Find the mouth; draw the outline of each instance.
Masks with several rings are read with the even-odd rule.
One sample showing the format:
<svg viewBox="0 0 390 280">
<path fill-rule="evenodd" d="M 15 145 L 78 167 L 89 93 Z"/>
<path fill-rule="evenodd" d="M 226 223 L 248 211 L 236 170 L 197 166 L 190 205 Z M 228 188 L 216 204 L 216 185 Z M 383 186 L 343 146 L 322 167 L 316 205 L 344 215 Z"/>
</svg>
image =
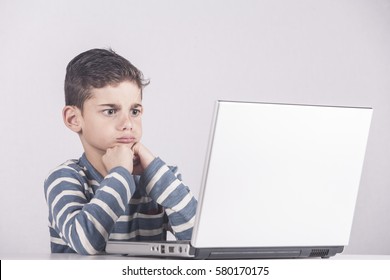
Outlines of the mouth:
<svg viewBox="0 0 390 280">
<path fill-rule="evenodd" d="M 119 137 L 121 138 L 117 138 L 116 141 L 121 144 L 126 144 L 135 143 L 136 141 L 137 140 L 133 137 Z"/>
</svg>

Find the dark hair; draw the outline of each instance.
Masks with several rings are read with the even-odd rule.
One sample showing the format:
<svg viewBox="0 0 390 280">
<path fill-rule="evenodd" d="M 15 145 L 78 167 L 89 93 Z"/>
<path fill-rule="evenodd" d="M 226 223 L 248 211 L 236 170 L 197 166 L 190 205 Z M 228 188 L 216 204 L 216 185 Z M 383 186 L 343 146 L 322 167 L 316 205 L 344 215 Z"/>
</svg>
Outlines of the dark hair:
<svg viewBox="0 0 390 280">
<path fill-rule="evenodd" d="M 91 90 L 94 88 L 101 88 L 110 85 L 116 85 L 124 81 L 130 81 L 136 83 L 141 90 L 141 94 L 144 87 L 149 84 L 149 80 L 145 80 L 141 71 L 139 70 L 127 60 L 110 49 L 92 49 L 78 55 L 70 61 L 66 68 L 65 85 L 65 105 L 73 105 L 82 110 L 84 102 L 91 97 Z"/>
</svg>

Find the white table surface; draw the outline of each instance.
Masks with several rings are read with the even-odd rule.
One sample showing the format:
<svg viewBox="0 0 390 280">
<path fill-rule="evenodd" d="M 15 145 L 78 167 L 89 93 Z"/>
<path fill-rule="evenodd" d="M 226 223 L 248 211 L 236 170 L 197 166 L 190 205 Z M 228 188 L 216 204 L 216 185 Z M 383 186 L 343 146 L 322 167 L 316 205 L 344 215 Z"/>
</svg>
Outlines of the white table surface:
<svg viewBox="0 0 390 280">
<path fill-rule="evenodd" d="M 65 253 L 61 253 L 49 254 L 51 253 L 43 254 L 12 254 L 4 255 L 0 253 L 0 259 L 3 260 L 119 260 L 136 259 L 153 260 L 157 260 L 160 258 L 147 258 L 133 257 L 118 255 L 100 255 L 86 256 L 77 254 Z M 390 255 L 355 255 L 338 254 L 335 256 L 328 259 L 330 260 L 390 260 Z M 309 258 L 315 260 L 321 260 L 321 258 Z"/>
</svg>

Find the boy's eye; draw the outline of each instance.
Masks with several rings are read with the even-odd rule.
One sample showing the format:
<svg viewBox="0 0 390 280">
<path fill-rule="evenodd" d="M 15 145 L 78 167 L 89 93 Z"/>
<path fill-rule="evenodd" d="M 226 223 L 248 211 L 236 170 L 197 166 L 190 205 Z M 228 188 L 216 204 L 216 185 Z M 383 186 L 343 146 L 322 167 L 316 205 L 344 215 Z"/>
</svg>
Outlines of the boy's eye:
<svg viewBox="0 0 390 280">
<path fill-rule="evenodd" d="M 103 113 L 108 116 L 110 116 L 114 115 L 117 111 L 116 109 L 106 109 L 108 110 L 104 110 Z"/>
<path fill-rule="evenodd" d="M 132 117 L 136 117 L 140 115 L 141 111 L 138 109 L 132 109 L 130 112 L 130 113 Z"/>
</svg>

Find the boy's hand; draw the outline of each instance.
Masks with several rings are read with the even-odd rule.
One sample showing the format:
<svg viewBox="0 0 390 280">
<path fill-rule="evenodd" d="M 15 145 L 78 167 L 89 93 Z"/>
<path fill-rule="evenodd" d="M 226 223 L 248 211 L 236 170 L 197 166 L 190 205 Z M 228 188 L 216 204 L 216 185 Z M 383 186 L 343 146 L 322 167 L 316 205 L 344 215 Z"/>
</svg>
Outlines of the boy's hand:
<svg viewBox="0 0 390 280">
<path fill-rule="evenodd" d="M 120 145 L 107 149 L 106 153 L 102 158 L 103 164 L 104 164 L 107 171 L 108 172 L 113 168 L 120 166 L 124 167 L 126 169 L 131 173 L 133 172 L 133 162 L 134 154 L 130 146 L 126 145 Z"/>
<path fill-rule="evenodd" d="M 138 142 L 139 143 L 134 144 L 132 148 L 134 154 L 133 163 L 133 174 L 136 175 L 141 175 L 144 171 L 155 158 L 155 157 L 142 143 Z"/>
</svg>

